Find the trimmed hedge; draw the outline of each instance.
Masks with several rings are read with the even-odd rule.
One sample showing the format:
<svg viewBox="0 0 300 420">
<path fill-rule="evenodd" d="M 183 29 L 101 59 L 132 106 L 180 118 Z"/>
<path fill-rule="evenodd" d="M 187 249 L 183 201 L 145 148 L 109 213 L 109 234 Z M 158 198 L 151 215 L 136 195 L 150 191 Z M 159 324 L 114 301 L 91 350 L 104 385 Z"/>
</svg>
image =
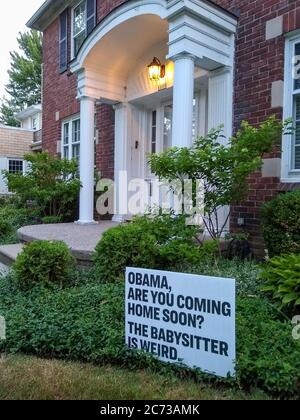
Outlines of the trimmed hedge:
<svg viewBox="0 0 300 420">
<path fill-rule="evenodd" d="M 103 237 L 98 244 L 95 251 L 94 260 L 97 274 L 99 279 L 103 282 L 114 282 L 123 277 L 126 267 L 136 267 L 168 270 L 173 269 L 175 265 L 179 263 L 186 264 L 196 264 L 205 258 L 211 258 L 216 255 L 218 248 L 218 241 L 205 242 L 202 246 L 195 241 L 200 232 L 198 227 L 186 225 L 186 216 L 181 216 L 173 217 L 169 215 L 152 217 L 136 217 L 133 222 L 115 227 L 104 233 Z"/>
<path fill-rule="evenodd" d="M 295 254 L 300 253 L 300 190 L 277 195 L 273 200 L 263 206 L 261 213 L 262 214 L 263 228 L 263 236 L 268 250 L 271 257 L 284 254 L 295 253 Z"/>
<path fill-rule="evenodd" d="M 124 283 L 102 284 L 91 283 L 70 288 L 49 290 L 41 287 L 33 288 L 30 293 L 20 291 L 13 280 L 8 277 L 0 279 L 0 314 L 7 319 L 7 340 L 0 342 L 0 350 L 12 353 L 20 352 L 34 355 L 100 363 L 114 363 L 132 368 L 150 368 L 163 371 L 176 371 L 177 368 L 159 363 L 151 357 L 128 351 L 124 344 Z M 238 359 L 237 365 L 238 381 L 226 380 L 228 386 L 239 386 L 244 388 L 259 387 L 271 394 L 285 398 L 299 396 L 300 366 L 300 343 L 292 339 L 291 325 L 279 319 L 279 314 L 262 298 L 239 298 L 237 313 Z M 211 382 L 222 380 L 191 371 L 192 376 L 202 381 L 207 379 Z M 189 371 L 180 370 L 180 374 L 189 375 Z"/>
<path fill-rule="evenodd" d="M 56 283 L 62 286 L 66 281 L 70 272 L 75 269 L 75 260 L 66 244 L 60 241 L 35 241 L 25 246 L 23 252 L 19 254 L 15 262 L 12 267 L 16 275 L 17 282 L 20 287 L 24 289 L 29 289 L 36 285 L 51 286 Z"/>
</svg>

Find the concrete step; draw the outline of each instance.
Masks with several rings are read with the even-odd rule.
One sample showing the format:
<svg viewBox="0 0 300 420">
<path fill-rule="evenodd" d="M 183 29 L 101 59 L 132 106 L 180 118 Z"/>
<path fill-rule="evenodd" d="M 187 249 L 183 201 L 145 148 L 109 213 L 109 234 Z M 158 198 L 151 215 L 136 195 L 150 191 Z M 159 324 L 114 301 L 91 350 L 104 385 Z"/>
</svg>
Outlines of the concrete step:
<svg viewBox="0 0 300 420">
<path fill-rule="evenodd" d="M 22 252 L 24 245 L 22 244 L 15 244 L 11 245 L 8 245 L 0 246 L 0 262 L 5 265 L 7 266 L 11 266 L 16 260 L 17 256 Z"/>
</svg>

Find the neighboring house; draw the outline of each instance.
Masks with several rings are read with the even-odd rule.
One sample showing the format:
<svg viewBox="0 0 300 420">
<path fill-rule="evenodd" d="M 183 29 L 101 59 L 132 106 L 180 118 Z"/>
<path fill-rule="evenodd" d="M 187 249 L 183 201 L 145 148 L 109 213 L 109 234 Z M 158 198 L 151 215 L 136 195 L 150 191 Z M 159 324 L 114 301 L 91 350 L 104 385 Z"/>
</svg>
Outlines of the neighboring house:
<svg viewBox="0 0 300 420">
<path fill-rule="evenodd" d="M 31 147 L 32 151 L 42 151 L 42 107 L 41 103 L 36 105 L 32 105 L 19 113 L 14 117 L 20 122 L 22 129 L 33 131 L 33 139 Z"/>
<path fill-rule="evenodd" d="M 94 160 L 103 177 L 116 179 L 117 192 L 124 188 L 122 171 L 127 171 L 129 179 L 137 177 L 152 180 L 146 159 L 146 152 L 163 150 L 170 146 L 191 146 L 195 136 L 206 133 L 211 128 L 224 124 L 226 136 L 231 136 L 243 119 L 257 125 L 274 113 L 280 118 L 293 116 L 297 129 L 295 134 L 285 139 L 282 153 L 278 151 L 266 157 L 262 172 L 251 175 L 249 199 L 245 204 L 234 208 L 231 226 L 234 230 L 240 225 L 249 232 L 256 249 L 262 249 L 259 214 L 262 203 L 280 192 L 297 188 L 300 180 L 300 82 L 293 79 L 293 57 L 297 55 L 296 64 L 300 63 L 300 2 L 287 0 L 252 1 L 236 0 L 129 0 L 94 0 L 72 1 L 47 0 L 29 21 L 28 26 L 43 32 L 43 149 L 68 158 L 80 156 L 80 173 L 82 184 L 80 204 L 80 223 L 92 223 L 94 219 Z M 125 218 L 116 200 L 114 220 L 121 221 Z M 158 57 L 149 70 L 148 66 L 153 57 Z"/>
<path fill-rule="evenodd" d="M 21 123 L 21 128 L 18 128 L 0 125 L 0 194 L 6 194 L 9 192 L 5 181 L 2 174 L 3 169 L 13 173 L 24 173 L 26 170 L 26 163 L 23 156 L 33 151 L 37 151 L 41 150 L 41 126 L 42 122 L 41 105 L 34 105 L 21 112 L 14 117 Z"/>
<path fill-rule="evenodd" d="M 24 160 L 24 155 L 31 152 L 31 147 L 33 140 L 33 131 L 19 128 L 0 126 L 0 194 L 6 194 L 9 192 L 5 181 L 2 172 L 3 170 L 7 170 L 11 173 L 24 173 L 26 169 L 26 163 Z"/>
</svg>

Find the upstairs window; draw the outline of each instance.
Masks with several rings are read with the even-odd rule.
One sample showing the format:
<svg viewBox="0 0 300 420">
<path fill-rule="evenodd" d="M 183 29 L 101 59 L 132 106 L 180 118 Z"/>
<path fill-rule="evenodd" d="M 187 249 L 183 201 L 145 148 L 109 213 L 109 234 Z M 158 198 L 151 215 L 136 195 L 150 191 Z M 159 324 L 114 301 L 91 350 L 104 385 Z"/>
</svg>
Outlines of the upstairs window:
<svg viewBox="0 0 300 420">
<path fill-rule="evenodd" d="M 38 129 L 38 122 L 37 117 L 33 117 L 32 120 L 32 130 L 37 131 Z"/>
<path fill-rule="evenodd" d="M 282 173 L 282 180 L 286 182 L 300 182 L 300 33 L 299 35 L 286 40 L 285 62 L 284 101 L 284 119 L 292 118 L 294 130 L 292 134 L 283 136 Z"/>
<path fill-rule="evenodd" d="M 96 24 L 96 0 L 82 0 L 73 10 L 73 55 L 76 56 L 86 37 L 91 33 L 94 28 Z"/>
<path fill-rule="evenodd" d="M 86 7 L 85 0 L 78 5 L 78 6 L 74 8 L 73 17 L 73 33 L 74 51 L 74 55 L 76 55 L 85 39 L 86 35 Z"/>
</svg>

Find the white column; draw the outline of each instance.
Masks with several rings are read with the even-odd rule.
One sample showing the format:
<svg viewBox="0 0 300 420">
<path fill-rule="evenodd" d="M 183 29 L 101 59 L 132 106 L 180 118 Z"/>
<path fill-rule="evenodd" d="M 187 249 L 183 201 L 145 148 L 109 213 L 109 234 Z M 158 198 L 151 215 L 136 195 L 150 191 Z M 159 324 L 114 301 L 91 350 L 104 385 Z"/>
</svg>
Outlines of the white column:
<svg viewBox="0 0 300 420">
<path fill-rule="evenodd" d="M 223 124 L 223 134 L 225 137 L 220 137 L 218 141 L 226 146 L 232 134 L 233 128 L 233 67 L 224 67 L 218 70 L 210 72 L 209 77 L 208 100 L 208 130 L 219 128 L 218 127 Z M 219 209 L 218 213 L 219 229 L 225 222 L 229 213 L 229 206 L 225 206 Z M 229 231 L 230 226 L 229 219 L 225 229 Z"/>
<path fill-rule="evenodd" d="M 95 99 L 85 96 L 80 98 L 80 108 L 81 130 L 80 166 L 80 179 L 81 183 L 80 198 L 80 216 L 78 224 L 94 224 L 94 155 L 94 129 L 95 107 Z"/>
<path fill-rule="evenodd" d="M 125 219 L 128 212 L 128 135 L 129 105 L 125 103 L 120 103 L 114 107 L 115 111 L 115 202 L 114 206 L 115 208 L 113 221 L 120 223 L 124 222 Z"/>
<path fill-rule="evenodd" d="M 195 59 L 192 55 L 186 54 L 181 54 L 172 59 L 175 61 L 174 78 L 173 109 L 172 147 L 192 147 L 192 133 L 193 111 L 194 87 L 194 73 L 195 65 L 194 61 Z"/>
<path fill-rule="evenodd" d="M 233 69 L 230 67 L 225 67 L 218 70 L 210 72 L 209 76 L 208 99 L 208 129 L 214 129 L 223 124 L 223 133 L 227 139 L 221 138 L 220 141 L 226 145 L 228 140 L 232 136 L 233 120 Z"/>
</svg>

